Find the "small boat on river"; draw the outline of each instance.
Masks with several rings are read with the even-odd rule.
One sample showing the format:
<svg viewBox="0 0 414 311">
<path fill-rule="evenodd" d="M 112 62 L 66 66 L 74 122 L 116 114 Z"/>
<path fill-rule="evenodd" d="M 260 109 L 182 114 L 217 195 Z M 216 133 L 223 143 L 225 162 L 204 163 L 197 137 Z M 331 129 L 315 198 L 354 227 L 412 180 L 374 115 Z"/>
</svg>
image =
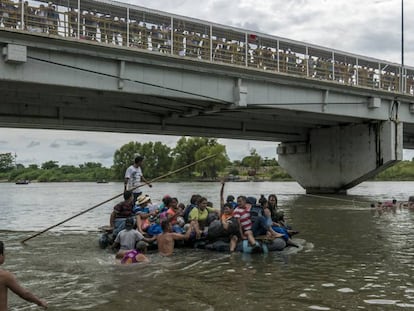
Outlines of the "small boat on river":
<svg viewBox="0 0 414 311">
<path fill-rule="evenodd" d="M 19 180 L 14 183 L 17 185 L 26 185 L 30 183 L 30 181 L 28 180 Z"/>
</svg>

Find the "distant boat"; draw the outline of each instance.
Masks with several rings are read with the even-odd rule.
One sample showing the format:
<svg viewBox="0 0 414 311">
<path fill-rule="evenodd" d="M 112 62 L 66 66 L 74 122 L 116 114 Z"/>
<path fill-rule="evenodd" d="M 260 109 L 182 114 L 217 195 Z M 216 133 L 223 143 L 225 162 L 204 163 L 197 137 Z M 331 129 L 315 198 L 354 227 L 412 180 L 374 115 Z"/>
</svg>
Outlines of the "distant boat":
<svg viewBox="0 0 414 311">
<path fill-rule="evenodd" d="M 30 183 L 30 181 L 28 180 L 19 180 L 15 182 L 15 184 L 20 185 L 26 185 Z"/>
<path fill-rule="evenodd" d="M 98 180 L 97 183 L 108 183 L 108 181 L 104 179 L 100 180 Z"/>
</svg>

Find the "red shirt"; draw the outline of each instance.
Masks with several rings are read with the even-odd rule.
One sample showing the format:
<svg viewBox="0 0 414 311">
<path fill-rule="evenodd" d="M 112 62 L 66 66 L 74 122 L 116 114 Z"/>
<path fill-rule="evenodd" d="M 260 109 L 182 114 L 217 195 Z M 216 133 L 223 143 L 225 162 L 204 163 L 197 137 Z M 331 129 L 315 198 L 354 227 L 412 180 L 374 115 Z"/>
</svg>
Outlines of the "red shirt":
<svg viewBox="0 0 414 311">
<path fill-rule="evenodd" d="M 251 230 L 252 228 L 252 223 L 250 217 L 250 213 L 247 209 L 243 209 L 238 207 L 234 210 L 233 216 L 236 218 L 240 219 L 240 224 L 243 230 L 244 231 Z"/>
<path fill-rule="evenodd" d="M 132 203 L 124 201 L 123 201 L 114 206 L 115 216 L 117 218 L 124 218 L 129 217 L 134 215 L 132 211 L 133 207 Z"/>
</svg>

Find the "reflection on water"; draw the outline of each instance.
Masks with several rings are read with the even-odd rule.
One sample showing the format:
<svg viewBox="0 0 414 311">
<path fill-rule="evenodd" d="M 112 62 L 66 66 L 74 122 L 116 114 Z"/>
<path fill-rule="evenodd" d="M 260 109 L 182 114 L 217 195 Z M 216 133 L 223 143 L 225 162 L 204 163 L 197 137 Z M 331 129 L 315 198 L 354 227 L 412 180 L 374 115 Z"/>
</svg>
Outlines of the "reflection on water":
<svg viewBox="0 0 414 311">
<path fill-rule="evenodd" d="M 22 245 L 20 241 L 30 235 L 32 230 L 39 231 L 98 203 L 122 191 L 122 184 L 32 184 L 23 191 L 16 185 L 0 184 L 2 212 L 0 216 L 0 239 L 6 240 L 7 252 L 5 268 L 14 271 L 27 287 L 48 300 L 51 310 L 289 310 L 414 310 L 414 283 L 412 277 L 414 270 L 414 213 L 405 210 L 379 215 L 371 213 L 368 202 L 395 198 L 399 200 L 406 199 L 414 187 L 414 183 L 365 183 L 351 191 L 349 196 L 314 197 L 305 195 L 303 190 L 295 183 L 228 183 L 226 193 L 255 195 L 277 193 L 289 223 L 299 230 L 304 248 L 298 252 L 271 253 L 267 255 L 249 255 L 208 252 L 203 250 L 179 249 L 173 258 L 162 258 L 155 254 L 148 254 L 152 262 L 128 267 L 116 265 L 112 254 L 98 248 L 96 227 L 108 223 L 109 214 L 116 201 L 104 205 Z M 156 200 L 166 193 L 173 195 L 186 202 L 192 193 L 203 193 L 218 206 L 219 185 L 207 183 L 165 184 L 155 186 L 147 191 Z M 9 303 L 12 310 L 30 310 L 31 305 L 12 295 Z"/>
</svg>

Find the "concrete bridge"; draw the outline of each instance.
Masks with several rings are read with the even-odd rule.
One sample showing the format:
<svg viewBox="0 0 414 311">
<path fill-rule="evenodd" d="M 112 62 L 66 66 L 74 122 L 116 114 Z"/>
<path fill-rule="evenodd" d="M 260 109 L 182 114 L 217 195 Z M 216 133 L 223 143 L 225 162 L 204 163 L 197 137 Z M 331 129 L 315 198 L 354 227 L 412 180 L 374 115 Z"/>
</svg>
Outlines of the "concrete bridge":
<svg viewBox="0 0 414 311">
<path fill-rule="evenodd" d="M 281 142 L 277 149 L 280 164 L 309 192 L 343 192 L 402 159 L 402 148 L 414 148 L 414 67 L 402 67 L 398 64 L 268 35 L 110 1 L 73 0 L 25 3 L 2 0 L 0 8 L 0 46 L 2 53 L 0 60 L 0 126 L 9 127 L 165 134 L 263 140 Z"/>
</svg>

